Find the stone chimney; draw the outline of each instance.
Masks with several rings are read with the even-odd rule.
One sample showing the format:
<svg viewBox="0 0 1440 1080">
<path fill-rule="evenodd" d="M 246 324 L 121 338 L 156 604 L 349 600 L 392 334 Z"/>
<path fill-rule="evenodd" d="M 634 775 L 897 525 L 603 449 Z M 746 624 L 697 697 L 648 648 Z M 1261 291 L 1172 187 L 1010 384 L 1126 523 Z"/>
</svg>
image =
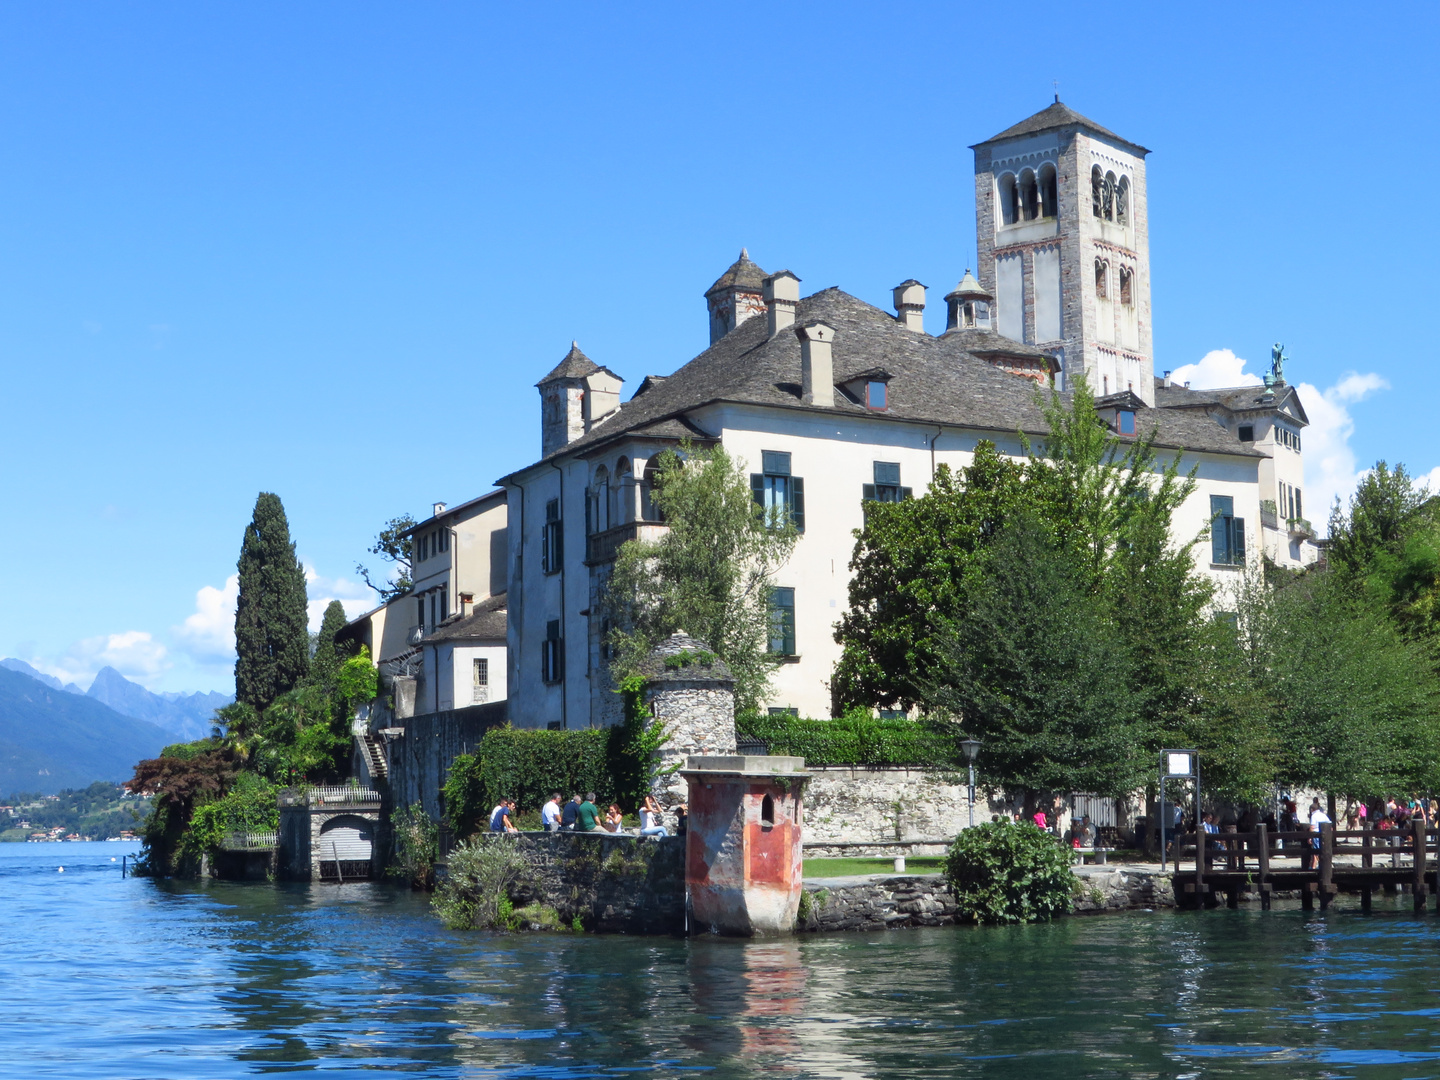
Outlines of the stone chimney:
<svg viewBox="0 0 1440 1080">
<path fill-rule="evenodd" d="M 800 279 L 788 270 L 783 270 L 764 279 L 763 285 L 764 289 L 763 298 L 767 308 L 769 336 L 774 337 L 780 330 L 793 326 L 797 306 L 800 298 L 799 287 Z"/>
<path fill-rule="evenodd" d="M 923 312 L 925 307 L 926 287 L 914 279 L 909 279 L 893 288 L 893 297 L 897 320 L 909 330 L 919 333 L 924 333 Z"/>
<path fill-rule="evenodd" d="M 705 293 L 709 312 L 711 345 L 715 343 L 748 318 L 765 313 L 764 286 L 765 272 L 749 259 L 748 251 L 742 248 L 740 256 Z"/>
<path fill-rule="evenodd" d="M 457 597 L 459 605 L 459 613 L 462 618 L 471 615 L 473 611 L 474 597 L 473 593 L 467 592 L 460 592 Z"/>
<path fill-rule="evenodd" d="M 432 505 L 432 517 L 438 517 L 446 510 L 447 504 L 443 502 L 434 502 Z"/>
<path fill-rule="evenodd" d="M 795 328 L 795 332 L 801 343 L 801 369 L 802 401 L 807 404 L 829 407 L 834 407 L 834 381 L 832 351 L 835 330 L 822 322 L 816 322 Z"/>
</svg>

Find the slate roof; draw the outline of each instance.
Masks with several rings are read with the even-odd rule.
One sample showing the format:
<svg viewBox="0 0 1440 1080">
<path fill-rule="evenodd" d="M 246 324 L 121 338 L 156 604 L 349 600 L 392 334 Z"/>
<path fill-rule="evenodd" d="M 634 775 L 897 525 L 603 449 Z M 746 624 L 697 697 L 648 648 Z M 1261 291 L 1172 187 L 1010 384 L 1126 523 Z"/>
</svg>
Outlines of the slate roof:
<svg viewBox="0 0 1440 1080">
<path fill-rule="evenodd" d="M 1168 409 L 1206 409 L 1217 405 L 1232 411 L 1279 409 L 1288 402 L 1293 402 L 1298 420 L 1308 426 L 1308 418 L 1295 388 L 1286 382 L 1273 386 L 1273 399 L 1264 401 L 1265 386 L 1260 385 L 1202 390 L 1194 390 L 1173 384 L 1169 387 L 1163 386 L 1163 379 L 1157 378 L 1155 391 L 1156 407 Z"/>
<path fill-rule="evenodd" d="M 423 638 L 421 644 L 428 645 L 448 641 L 477 640 L 507 640 L 507 626 L 506 597 L 504 593 L 487 598 L 476 606 L 469 616 L 452 616 Z"/>
<path fill-rule="evenodd" d="M 988 344 L 1011 355 L 1046 356 L 1042 350 L 980 331 L 954 332 L 935 337 L 905 329 L 892 315 L 834 287 L 800 300 L 795 325 L 821 321 L 834 328 L 833 367 L 837 386 L 876 366 L 891 373 L 888 410 L 876 413 L 836 392 L 834 408 L 807 406 L 801 402 L 801 345 L 791 329 L 769 338 L 766 318 L 748 319 L 666 379 L 627 402 L 585 434 L 549 457 L 597 449 L 631 433 L 657 434 L 659 422 L 682 421 L 686 413 L 709 403 L 733 402 L 810 412 L 820 416 L 858 416 L 961 427 L 1008 436 L 1020 430 L 1037 437 L 1048 432 L 1032 381 L 998 369 L 968 351 Z M 1159 447 L 1262 457 L 1204 415 L 1187 410 L 1146 409 L 1137 414 L 1138 431 L 1148 434 L 1155 427 Z"/>
<path fill-rule="evenodd" d="M 1120 136 L 1078 113 L 1062 103 L 1057 99 L 1053 104 L 985 141 L 972 145 L 971 149 L 1008 139 L 1074 126 L 1079 127 L 1106 138 L 1136 149 L 1142 154 L 1149 154 L 1148 149 Z"/>
<path fill-rule="evenodd" d="M 677 632 L 655 647 L 640 664 L 640 671 L 652 682 L 733 682 L 733 676 L 724 661 L 714 654 L 707 645 L 683 632 Z M 687 652 L 693 658 L 682 666 L 670 667 L 666 665 L 666 658 L 679 656 Z M 708 657 L 709 663 L 698 662 L 701 656 Z"/>
<path fill-rule="evenodd" d="M 600 365 L 595 364 L 580 350 L 577 343 L 572 341 L 571 349 L 554 369 L 535 385 L 542 386 L 559 379 L 582 378 L 602 369 Z"/>
<path fill-rule="evenodd" d="M 742 248 L 739 258 L 707 289 L 704 295 L 708 298 L 714 293 L 735 286 L 758 293 L 763 291 L 763 281 L 767 275 L 758 265 L 751 261 L 748 255 L 748 249 Z"/>
</svg>

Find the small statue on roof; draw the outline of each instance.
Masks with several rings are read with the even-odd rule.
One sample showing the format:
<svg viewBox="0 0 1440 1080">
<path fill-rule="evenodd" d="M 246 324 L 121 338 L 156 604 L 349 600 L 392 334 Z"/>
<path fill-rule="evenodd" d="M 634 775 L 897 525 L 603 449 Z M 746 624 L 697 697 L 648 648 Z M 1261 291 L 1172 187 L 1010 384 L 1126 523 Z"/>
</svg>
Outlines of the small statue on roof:
<svg viewBox="0 0 1440 1080">
<path fill-rule="evenodd" d="M 1272 371 L 1274 383 L 1283 384 L 1284 380 L 1283 366 L 1287 358 L 1283 344 L 1277 342 L 1272 347 Z"/>
</svg>

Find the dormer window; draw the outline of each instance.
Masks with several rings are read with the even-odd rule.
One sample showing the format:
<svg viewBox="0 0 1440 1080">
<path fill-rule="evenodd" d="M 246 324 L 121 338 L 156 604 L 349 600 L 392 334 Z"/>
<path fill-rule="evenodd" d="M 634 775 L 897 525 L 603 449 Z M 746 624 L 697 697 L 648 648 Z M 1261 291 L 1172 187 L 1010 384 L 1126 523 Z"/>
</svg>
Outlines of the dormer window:
<svg viewBox="0 0 1440 1080">
<path fill-rule="evenodd" d="M 1253 425 L 1243 425 L 1238 428 L 1238 437 L 1241 442 L 1254 442 L 1254 429 Z"/>
<path fill-rule="evenodd" d="M 866 384 L 866 406 L 873 410 L 884 410 L 888 408 L 888 387 L 886 382 L 878 380 L 869 380 Z"/>
<path fill-rule="evenodd" d="M 1133 437 L 1136 433 L 1136 419 L 1134 410 L 1119 409 L 1116 413 L 1116 430 L 1119 435 Z"/>
</svg>

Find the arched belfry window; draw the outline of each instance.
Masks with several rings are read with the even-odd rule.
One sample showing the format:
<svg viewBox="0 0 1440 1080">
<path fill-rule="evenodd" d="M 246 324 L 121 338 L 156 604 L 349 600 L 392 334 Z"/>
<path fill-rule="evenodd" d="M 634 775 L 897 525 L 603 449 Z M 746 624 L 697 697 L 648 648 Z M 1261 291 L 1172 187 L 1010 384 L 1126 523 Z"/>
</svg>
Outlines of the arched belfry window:
<svg viewBox="0 0 1440 1080">
<path fill-rule="evenodd" d="M 1016 178 L 1013 174 L 1007 173 L 1000 177 L 997 186 L 998 199 L 1001 213 L 1001 220 L 1003 225 L 1014 225 L 1020 220 L 1020 211 L 1019 190 Z"/>
<path fill-rule="evenodd" d="M 773 797 L 767 793 L 762 800 L 761 809 L 761 822 L 762 828 L 770 828 L 774 826 L 776 822 L 775 813 L 775 805 Z"/>
<path fill-rule="evenodd" d="M 1130 197 L 1130 182 L 1128 176 L 1121 176 L 1115 191 L 1115 219 L 1117 224 L 1124 225 L 1128 224 Z"/>
<path fill-rule="evenodd" d="M 1024 169 L 1021 174 L 1019 181 L 1021 209 L 1025 221 L 1032 221 L 1037 219 L 1040 215 L 1039 187 L 1036 175 L 1031 169 Z"/>
<path fill-rule="evenodd" d="M 632 466 L 629 458 L 621 457 L 616 466 L 614 486 L 614 509 L 611 515 L 611 521 L 617 526 L 632 521 L 634 517 L 634 482 Z"/>
<path fill-rule="evenodd" d="M 1097 259 L 1094 264 L 1095 270 L 1095 293 L 1097 299 L 1108 299 L 1108 264 L 1105 260 Z"/>
<path fill-rule="evenodd" d="M 1038 176 L 1039 182 L 1040 211 L 1043 218 L 1054 218 L 1058 216 L 1058 188 L 1056 170 L 1053 164 L 1048 163 L 1041 166 Z"/>
<path fill-rule="evenodd" d="M 1122 266 L 1119 270 L 1119 278 L 1120 304 L 1129 306 L 1133 304 L 1133 270 Z"/>
<path fill-rule="evenodd" d="M 1116 184 L 1115 174 L 1111 172 L 1105 174 L 1102 187 L 1102 215 L 1105 220 L 1114 221 L 1114 208 Z"/>
<path fill-rule="evenodd" d="M 1098 165 L 1092 168 L 1091 178 L 1092 198 L 1092 208 L 1093 216 L 1099 218 L 1103 216 L 1103 197 L 1104 179 L 1102 171 Z"/>
</svg>

